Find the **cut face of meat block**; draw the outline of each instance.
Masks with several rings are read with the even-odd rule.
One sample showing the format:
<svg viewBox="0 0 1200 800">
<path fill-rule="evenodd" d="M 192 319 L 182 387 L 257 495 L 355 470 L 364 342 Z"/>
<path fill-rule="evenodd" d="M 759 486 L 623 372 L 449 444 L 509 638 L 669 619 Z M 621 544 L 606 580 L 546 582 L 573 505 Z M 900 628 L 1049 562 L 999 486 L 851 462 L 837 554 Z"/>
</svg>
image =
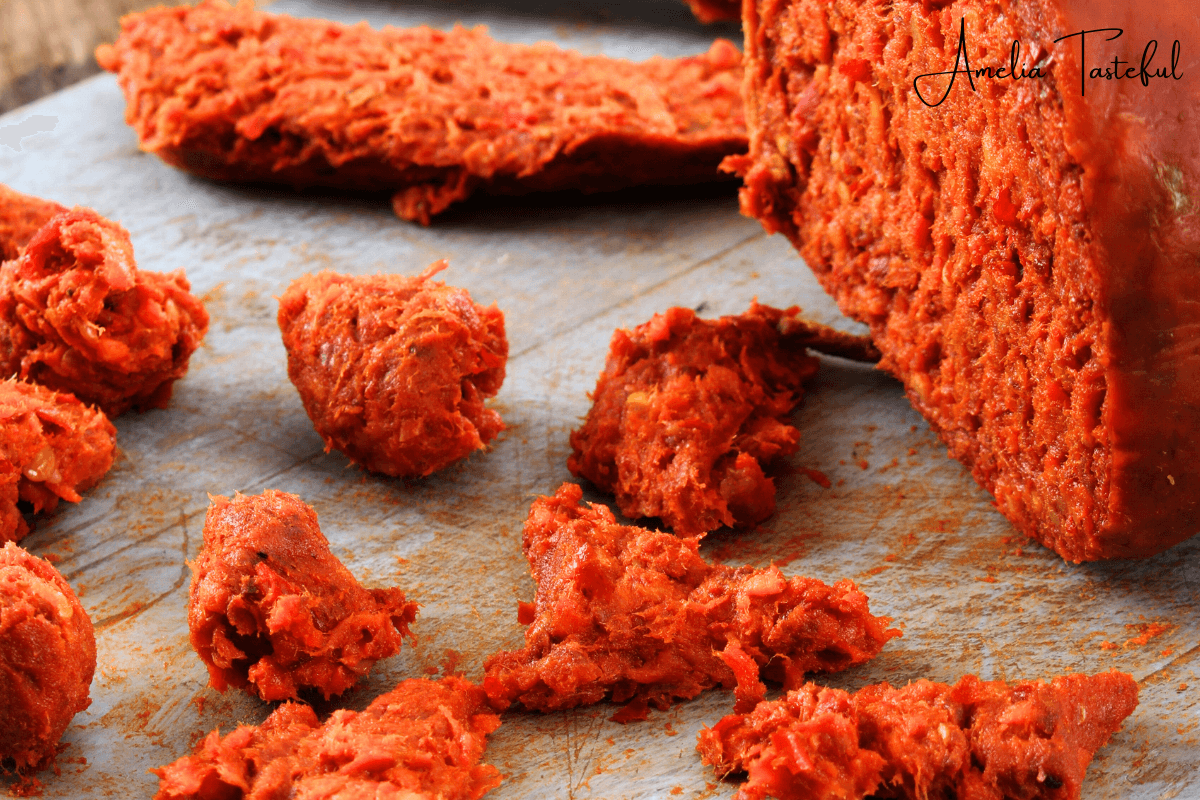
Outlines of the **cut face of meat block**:
<svg viewBox="0 0 1200 800">
<path fill-rule="evenodd" d="M 1200 157 L 1194 123 L 1200 111 L 1200 81 L 1172 61 L 1170 42 L 1200 41 L 1200 18 L 1190 4 L 1169 2 L 1144 15 L 1117 0 L 952 3 L 759 0 L 746 4 L 746 99 L 751 151 L 726 163 L 744 177 L 742 211 L 789 237 L 845 313 L 869 325 L 886 369 L 903 381 L 911 401 L 1017 528 L 1072 561 L 1153 555 L 1200 530 L 1200 358 L 1196 357 L 1200 286 Z M 1092 74 L 1117 58 L 1136 65 L 1151 41 L 1159 43 L 1150 70 L 1169 73 L 1149 80 L 1103 80 Z M 1122 27 L 1116 37 L 1080 31 Z"/>
</svg>

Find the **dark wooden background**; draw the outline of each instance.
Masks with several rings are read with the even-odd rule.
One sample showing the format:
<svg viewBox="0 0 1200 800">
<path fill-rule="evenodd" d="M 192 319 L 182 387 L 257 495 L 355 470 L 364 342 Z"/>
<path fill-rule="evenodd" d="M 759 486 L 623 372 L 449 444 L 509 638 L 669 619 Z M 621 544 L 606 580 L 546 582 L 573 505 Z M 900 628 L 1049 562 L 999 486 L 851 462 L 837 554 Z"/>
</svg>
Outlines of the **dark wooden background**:
<svg viewBox="0 0 1200 800">
<path fill-rule="evenodd" d="M 114 40 L 119 30 L 119 19 L 124 14 L 162 4 L 178 5 L 180 0 L 0 0 L 0 113 L 13 109 L 98 72 L 93 52 L 98 44 Z M 270 1 L 258 0 L 259 8 L 268 5 Z"/>
<path fill-rule="evenodd" d="M 114 39 L 119 29 L 120 15 L 157 4 L 154 0 L 0 0 L 0 112 L 8 111 L 73 83 L 98 71 L 93 52 L 97 44 Z"/>
</svg>

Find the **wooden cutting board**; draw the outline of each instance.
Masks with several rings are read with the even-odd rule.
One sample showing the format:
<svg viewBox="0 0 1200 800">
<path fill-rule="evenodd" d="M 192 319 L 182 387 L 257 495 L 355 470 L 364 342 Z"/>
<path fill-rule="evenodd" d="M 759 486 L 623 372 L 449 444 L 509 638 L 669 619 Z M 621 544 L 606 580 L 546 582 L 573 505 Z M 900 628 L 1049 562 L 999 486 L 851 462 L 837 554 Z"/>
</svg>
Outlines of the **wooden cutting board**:
<svg viewBox="0 0 1200 800">
<path fill-rule="evenodd" d="M 0 118 L 0 182 L 68 205 L 85 204 L 129 227 L 140 266 L 155 270 L 184 269 L 212 314 L 212 327 L 168 409 L 118 419 L 120 460 L 83 502 L 42 521 L 24 545 L 54 562 L 77 590 L 97 629 L 99 663 L 90 709 L 78 715 L 66 737 L 60 775 L 43 773 L 46 798 L 151 797 L 158 782 L 146 770 L 183 756 L 208 731 L 262 721 L 270 707 L 235 692 L 216 694 L 187 640 L 186 596 L 209 494 L 290 490 L 314 506 L 336 555 L 368 586 L 398 585 L 423 606 L 413 629 L 419 637 L 342 702 L 357 709 L 404 678 L 437 672 L 450 663 L 476 681 L 487 655 L 523 641 L 516 604 L 534 597 L 520 536 L 531 499 L 567 481 L 568 436 L 584 414 L 613 329 L 636 325 L 675 304 L 713 315 L 743 312 L 754 297 L 776 305 L 800 304 L 817 320 L 849 328 L 786 241 L 739 215 L 733 189 L 629 192 L 614 197 L 475 199 L 424 228 L 397 220 L 384 200 L 226 186 L 192 178 L 139 151 L 114 77 L 102 74 Z M 1018 536 L 915 413 L 897 383 L 871 368 L 826 358 L 795 418 L 803 444 L 779 477 L 779 512 L 756 531 L 712 534 L 701 549 L 705 557 L 835 581 L 851 577 L 905 632 L 867 666 L 818 680 L 851 690 L 877 681 L 956 680 L 965 673 L 1014 680 L 1120 668 L 1140 681 L 1141 705 L 1088 771 L 1086 799 L 1199 797 L 1200 540 L 1194 539 L 1146 562 L 1072 565 Z M 495 404 L 509 426 L 495 446 L 425 481 L 396 481 L 365 474 L 321 446 L 287 377 L 274 300 L 297 275 L 326 268 L 348 273 L 417 272 L 442 256 L 452 265 L 441 277 L 506 312 L 511 349 L 508 376 Z M 711 692 L 633 725 L 614 724 L 609 704 L 550 715 L 512 713 L 493 737 L 486 758 L 508 776 L 490 798 L 729 798 L 737 787 L 716 780 L 694 752 L 695 733 L 732 709 L 731 693 Z M 497 39 L 551 39 L 578 49 L 636 58 L 703 52 L 715 31 L 695 25 L 677 0 L 427 0 L 420 2 L 281 0 L 273 10 L 382 25 L 488 23 Z M 820 470 L 832 483 L 823 489 L 799 469 Z"/>
</svg>

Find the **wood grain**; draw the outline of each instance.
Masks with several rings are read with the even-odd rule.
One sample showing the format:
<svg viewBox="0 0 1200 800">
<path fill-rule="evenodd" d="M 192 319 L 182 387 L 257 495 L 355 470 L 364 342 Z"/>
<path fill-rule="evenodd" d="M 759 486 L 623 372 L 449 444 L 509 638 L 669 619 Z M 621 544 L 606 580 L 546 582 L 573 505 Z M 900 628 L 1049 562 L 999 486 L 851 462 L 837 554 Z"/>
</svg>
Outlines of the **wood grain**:
<svg viewBox="0 0 1200 800">
<path fill-rule="evenodd" d="M 99 71 L 93 55 L 94 46 L 117 36 L 120 15 L 153 6 L 156 0 L 0 0 L 0 113 L 32 101 Z"/>
<path fill-rule="evenodd" d="M 163 4 L 161 0 L 0 0 L 0 114 L 74 83 L 99 71 L 93 52 L 98 44 L 114 40 L 118 33 L 120 16 Z M 270 4 L 260 0 L 259 7 Z"/>
</svg>

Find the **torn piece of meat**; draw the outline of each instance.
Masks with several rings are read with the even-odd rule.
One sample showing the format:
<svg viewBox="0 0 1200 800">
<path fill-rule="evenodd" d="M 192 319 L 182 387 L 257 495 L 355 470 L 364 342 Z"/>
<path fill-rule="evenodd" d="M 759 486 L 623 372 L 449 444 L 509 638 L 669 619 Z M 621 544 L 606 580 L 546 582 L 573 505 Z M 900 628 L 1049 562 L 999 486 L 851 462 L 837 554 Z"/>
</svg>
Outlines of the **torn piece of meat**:
<svg viewBox="0 0 1200 800">
<path fill-rule="evenodd" d="M 685 0 L 698 20 L 707 24 L 724 21 L 741 21 L 741 0 Z"/>
<path fill-rule="evenodd" d="M 861 3 L 857 0 L 749 0 L 745 5 L 745 97 L 751 152 L 726 162 L 744 178 L 742 211 L 788 237 L 845 314 L 868 325 L 884 357 L 880 365 L 903 382 L 911 402 L 1017 529 L 1072 561 L 1151 556 L 1200 531 L 1200 274 L 1200 227 L 1196 216 L 1200 169 L 1195 110 L 1200 108 L 1200 80 L 1162 80 L 1151 90 L 1137 81 L 1099 79 L 1094 65 L 1128 58 L 1149 42 L 1200 41 L 1200 16 L 1188 2 L 1165 2 L 1152 14 L 1130 14 L 1122 4 L 1060 0 Z M 1095 33 L 1096 22 L 1121 17 L 1122 36 Z M 959 56 L 975 70 L 975 81 L 951 81 Z M 979 84 L 978 76 L 1004 73 L 1007 53 L 1021 74 Z"/>
<path fill-rule="evenodd" d="M 367 470 L 393 476 L 424 476 L 460 460 L 489 443 L 505 427 L 498 413 L 483 404 L 497 393 L 503 383 L 508 352 L 503 313 L 496 306 L 480 307 L 465 290 L 432 279 L 448 265 L 443 259 L 415 277 L 396 275 L 345 276 L 326 271 L 296 278 L 280 299 L 278 322 L 288 354 L 288 374 L 327 450 L 336 449 Z"/>
<path fill-rule="evenodd" d="M 829 586 L 817 580 L 800 577 L 787 578 L 776 568 L 734 568 L 706 563 L 698 554 L 698 540 L 618 524 L 608 507 L 581 504 L 581 487 L 565 483 L 552 498 L 535 499 L 524 529 L 524 550 L 537 586 L 533 617 L 521 651 L 495 653 L 485 664 L 485 689 L 497 708 L 517 702 L 530 709 L 549 711 L 598 702 L 609 696 L 616 704 L 631 701 L 666 708 L 673 699 L 688 699 L 711 687 L 737 688 L 739 707 L 751 707 L 765 692 L 760 675 L 790 687 L 800 686 L 805 673 L 838 671 L 870 660 L 900 631 L 888 628 L 889 619 L 870 615 L 867 598 L 848 579 Z"/>
<path fill-rule="evenodd" d="M 240 726 L 223 738 L 214 730 L 197 747 L 194 754 L 152 771 L 161 779 L 155 800 L 226 800 L 230 798 L 324 798 L 476 800 L 501 783 L 499 772 L 491 765 L 481 763 L 487 736 L 500 726 L 500 718 L 489 709 L 483 690 L 460 677 L 447 677 L 437 681 L 414 679 L 402 682 L 396 689 L 377 698 L 361 713 L 338 709 L 321 725 L 310 706 L 291 702 L 281 705 L 260 726 Z"/>
<path fill-rule="evenodd" d="M 17 506 L 19 501 L 29 502 L 34 513 L 54 510 L 60 500 L 80 502 L 80 493 L 96 485 L 112 465 L 115 453 L 115 427 L 101 411 L 85 405 L 74 396 L 18 380 L 0 381 L 0 541 L 20 541 L 28 532 L 28 527 Z"/>
<path fill-rule="evenodd" d="M 770 460 L 792 454 L 798 448 L 799 432 L 787 419 L 803 394 L 802 383 L 816 372 L 818 360 L 808 354 L 799 337 L 792 339 L 781 335 L 781 329 L 795 324 L 799 308 L 781 310 L 754 303 L 744 314 L 702 321 L 690 309 L 674 307 L 632 330 L 619 329 L 613 335 L 605 367 L 593 394 L 593 404 L 582 427 L 571 434 L 570 472 L 615 495 L 618 507 L 628 518 L 658 517 L 679 536 L 698 536 L 724 525 L 754 525 L 769 516 L 775 510 L 775 486 L 762 468 Z"/>
<path fill-rule="evenodd" d="M 352 687 L 379 660 L 397 653 L 419 608 L 397 588 L 365 590 L 330 550 L 314 510 L 292 494 L 269 490 L 258 496 L 212 497 L 204 524 L 202 549 L 194 564 L 187 612 L 191 643 L 208 668 L 212 687 L 222 692 L 230 684 L 268 701 L 296 698 L 301 689 L 316 689 L 327 699 Z"/>
<path fill-rule="evenodd" d="M 0 549 L 0 768 L 32 773 L 50 765 L 59 748 L 59 741 L 75 714 L 90 706 L 89 691 L 96 665 L 96 650 L 92 623 L 68 583 L 52 565 L 8 541 Z"/>
<path fill-rule="evenodd" d="M 948 797 L 978 800 L 1078 800 L 1087 765 L 1137 705 L 1138 686 L 1130 675 L 1114 671 L 1093 676 L 1075 675 L 1054 678 L 1051 682 L 1031 681 L 1009 684 L 966 676 L 953 686 L 922 680 L 898 689 L 885 683 L 866 687 L 854 694 L 809 683 L 776 701 L 760 703 L 751 713 L 730 715 L 698 735 L 698 750 L 720 777 L 743 771 L 750 777 L 737 794 L 738 800 L 856 800 L 867 797 L 913 800 Z"/>
<path fill-rule="evenodd" d="M 15 259 L 0 264 L 0 375 L 21 377 L 96 404 L 111 417 L 129 410 L 166 407 L 175 381 L 185 374 L 190 356 L 199 345 L 207 329 L 208 315 L 201 301 L 190 293 L 190 286 L 182 271 L 166 274 L 140 270 L 135 265 L 131 241 L 126 229 L 88 209 L 78 208 L 55 215 L 38 229 Z"/>
<path fill-rule="evenodd" d="M 383 29 L 268 14 L 212 0 L 193 8 L 159 8 L 124 17 L 118 42 L 96 49 L 97 61 L 116 74 L 128 101 L 126 120 L 137 130 L 142 148 L 171 164 L 207 178 L 392 192 L 396 214 L 428 225 L 431 217 L 480 188 L 503 194 L 558 190 L 605 191 L 647 184 L 680 185 L 725 180 L 717 168 L 723 156 L 747 150 L 742 109 L 740 54 L 732 43 L 720 39 L 702 56 L 635 63 L 560 49 L 553 44 L 519 45 L 493 41 L 483 29 Z"/>
<path fill-rule="evenodd" d="M 16 259 L 35 233 L 53 217 L 69 209 L 57 203 L 17 192 L 0 183 L 0 262 Z"/>
</svg>

